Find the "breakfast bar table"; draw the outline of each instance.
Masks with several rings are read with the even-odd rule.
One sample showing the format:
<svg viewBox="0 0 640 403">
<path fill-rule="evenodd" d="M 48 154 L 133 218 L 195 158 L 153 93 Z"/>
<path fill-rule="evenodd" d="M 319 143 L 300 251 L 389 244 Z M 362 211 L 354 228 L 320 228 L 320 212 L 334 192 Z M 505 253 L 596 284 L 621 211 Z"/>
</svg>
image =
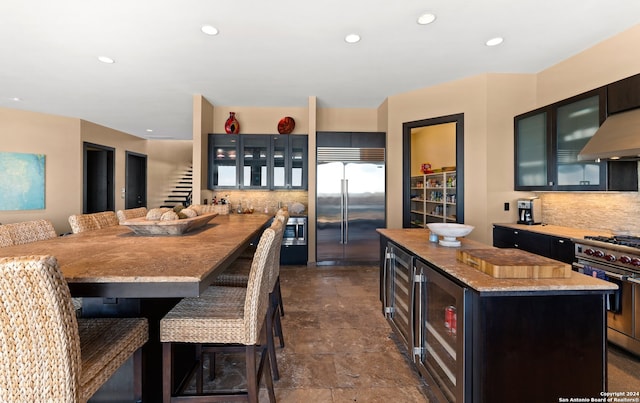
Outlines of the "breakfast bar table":
<svg viewBox="0 0 640 403">
<path fill-rule="evenodd" d="M 211 284 L 215 277 L 231 264 L 261 232 L 271 217 L 263 214 L 246 214 L 241 215 L 217 215 L 203 227 L 178 235 L 140 235 L 123 225 L 64 236 L 29 244 L 0 248 L 0 257 L 32 255 L 52 255 L 56 257 L 73 297 L 83 297 L 82 315 L 87 316 L 140 316 L 149 318 L 149 341 L 143 349 L 143 395 L 145 401 L 161 401 L 161 351 L 159 339 L 159 321 L 182 297 L 196 297 Z M 131 384 L 131 373 L 123 368 L 94 397 L 99 397 L 101 392 L 108 396 L 108 400 L 118 400 L 120 395 L 129 393 L 127 384 Z"/>
</svg>

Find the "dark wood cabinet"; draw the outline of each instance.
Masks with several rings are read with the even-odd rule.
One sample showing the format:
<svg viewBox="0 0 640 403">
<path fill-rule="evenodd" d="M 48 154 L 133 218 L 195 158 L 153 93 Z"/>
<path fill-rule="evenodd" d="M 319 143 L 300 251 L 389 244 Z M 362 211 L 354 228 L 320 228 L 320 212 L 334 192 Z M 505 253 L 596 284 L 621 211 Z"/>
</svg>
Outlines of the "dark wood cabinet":
<svg viewBox="0 0 640 403">
<path fill-rule="evenodd" d="M 386 148 L 386 134 L 383 132 L 317 132 L 316 141 L 318 147 L 336 147 L 359 148 Z"/>
<path fill-rule="evenodd" d="M 606 176 L 607 166 L 605 162 L 587 161 L 578 161 L 578 154 L 604 121 L 606 114 L 606 89 L 602 87 L 536 110 L 514 117 L 515 171 L 515 190 L 537 191 L 546 190 L 606 190 L 607 185 Z"/>
<path fill-rule="evenodd" d="M 259 135 L 243 134 L 239 135 L 219 134 L 209 134 L 208 153 L 208 189 L 223 189 L 227 188 L 240 189 L 307 189 L 308 161 L 308 135 Z"/>
<path fill-rule="evenodd" d="M 607 114 L 609 115 L 626 111 L 631 109 L 640 108 L 640 74 L 639 74 L 615 82 L 607 85 Z"/>
<path fill-rule="evenodd" d="M 578 161 L 577 155 L 609 115 L 640 107 L 640 74 L 639 74 L 514 117 L 514 189 L 524 191 L 638 191 L 638 170 L 636 161 Z"/>
<path fill-rule="evenodd" d="M 537 233 L 536 232 L 495 225 L 493 227 L 493 246 L 501 248 L 516 248 L 570 264 L 573 262 L 575 253 L 574 248 L 574 243 L 568 238 L 559 237 Z"/>
</svg>

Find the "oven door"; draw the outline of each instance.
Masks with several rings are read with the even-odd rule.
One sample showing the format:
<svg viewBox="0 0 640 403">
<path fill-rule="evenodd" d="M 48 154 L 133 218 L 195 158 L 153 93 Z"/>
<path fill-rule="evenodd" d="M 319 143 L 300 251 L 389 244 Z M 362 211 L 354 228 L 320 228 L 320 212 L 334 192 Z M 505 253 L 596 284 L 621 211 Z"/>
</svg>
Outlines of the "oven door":
<svg viewBox="0 0 640 403">
<path fill-rule="evenodd" d="M 629 336 L 633 335 L 633 285 L 627 280 L 627 276 L 613 271 L 612 268 L 599 262 L 592 262 L 579 258 L 577 262 L 573 263 L 573 269 L 584 274 L 585 271 L 589 272 L 592 269 L 599 273 L 603 272 L 605 277 L 604 280 L 618 285 L 618 290 L 611 294 L 607 294 L 607 323 L 608 327 Z"/>
</svg>

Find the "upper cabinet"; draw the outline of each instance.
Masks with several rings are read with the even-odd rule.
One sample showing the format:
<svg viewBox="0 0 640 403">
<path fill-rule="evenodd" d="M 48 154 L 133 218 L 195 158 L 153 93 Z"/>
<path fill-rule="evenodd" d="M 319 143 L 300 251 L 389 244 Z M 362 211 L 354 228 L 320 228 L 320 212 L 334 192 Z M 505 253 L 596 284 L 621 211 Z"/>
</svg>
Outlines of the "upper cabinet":
<svg viewBox="0 0 640 403">
<path fill-rule="evenodd" d="M 604 121 L 606 116 L 606 97 L 604 88 L 569 99 L 555 105 L 555 116 L 552 131 L 554 135 L 555 173 L 556 190 L 606 190 L 606 162 L 598 163 L 594 161 L 578 161 L 578 154 Z"/>
<path fill-rule="evenodd" d="M 208 140 L 208 189 L 227 188 L 237 188 L 239 185 L 239 157 L 240 137 L 235 135 L 210 134 Z"/>
<path fill-rule="evenodd" d="M 226 188 L 243 189 L 307 189 L 307 151 L 308 137 L 304 135 L 249 135 L 209 134 L 209 166 L 208 185 L 209 189 L 222 189 Z"/>
<path fill-rule="evenodd" d="M 537 191 L 546 190 L 607 190 L 606 176 L 607 168 L 606 162 L 578 161 L 578 154 L 595 133 L 606 117 L 606 101 L 605 88 L 603 87 L 566 100 L 514 117 L 515 149 L 515 190 Z"/>
</svg>

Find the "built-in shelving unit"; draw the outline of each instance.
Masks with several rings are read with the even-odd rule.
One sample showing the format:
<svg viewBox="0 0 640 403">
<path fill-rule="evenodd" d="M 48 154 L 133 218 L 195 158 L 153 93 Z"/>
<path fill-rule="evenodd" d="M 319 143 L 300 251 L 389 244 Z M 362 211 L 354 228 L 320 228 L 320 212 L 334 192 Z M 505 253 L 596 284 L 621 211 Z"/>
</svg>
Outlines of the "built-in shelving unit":
<svg viewBox="0 0 640 403">
<path fill-rule="evenodd" d="M 457 199 L 456 192 L 456 171 L 446 171 L 443 172 L 413 176 L 411 178 L 411 223 L 412 227 L 420 227 L 425 228 L 427 223 L 442 222 L 457 222 L 456 211 L 456 203 Z"/>
</svg>

